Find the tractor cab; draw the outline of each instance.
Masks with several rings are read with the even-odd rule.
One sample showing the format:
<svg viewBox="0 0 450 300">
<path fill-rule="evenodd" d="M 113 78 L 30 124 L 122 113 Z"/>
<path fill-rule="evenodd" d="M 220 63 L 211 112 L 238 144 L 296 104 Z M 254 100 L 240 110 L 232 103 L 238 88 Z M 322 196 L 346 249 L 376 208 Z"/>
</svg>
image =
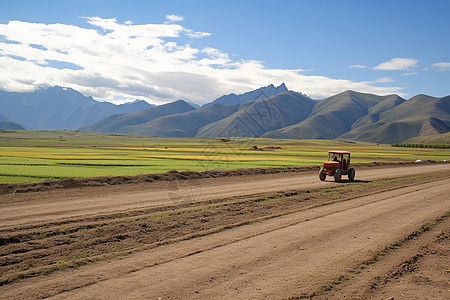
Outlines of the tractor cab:
<svg viewBox="0 0 450 300">
<path fill-rule="evenodd" d="M 338 162 L 339 163 L 339 167 L 343 172 L 347 172 L 348 171 L 348 167 L 350 163 L 350 152 L 340 151 L 330 151 L 328 155 L 328 161 L 323 164 L 329 163 L 333 163 L 333 165 L 338 166 L 338 165 L 334 163 Z"/>
<path fill-rule="evenodd" d="M 323 182 L 326 178 L 326 176 L 333 176 L 336 182 L 342 181 L 341 180 L 342 175 L 347 175 L 349 180 L 352 181 L 355 175 L 355 170 L 350 167 L 350 152 L 346 151 L 329 151 L 328 156 L 328 161 L 324 162 L 323 166 L 320 170 L 319 175 L 319 179 Z"/>
</svg>

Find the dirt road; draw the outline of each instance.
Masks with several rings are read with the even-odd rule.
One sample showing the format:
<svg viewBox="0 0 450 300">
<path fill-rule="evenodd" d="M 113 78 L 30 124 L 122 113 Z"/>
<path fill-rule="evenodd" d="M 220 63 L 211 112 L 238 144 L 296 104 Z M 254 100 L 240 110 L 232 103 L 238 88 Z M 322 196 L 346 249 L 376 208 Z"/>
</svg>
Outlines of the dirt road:
<svg viewBox="0 0 450 300">
<path fill-rule="evenodd" d="M 329 186 L 330 182 L 319 182 L 317 172 L 304 174 L 276 174 L 252 176 L 240 176 L 232 177 L 170 182 L 157 182 L 135 185 L 126 185 L 107 187 L 89 187 L 76 189 L 58 190 L 47 192 L 1 195 L 0 208 L 0 229 L 30 223 L 44 223 L 60 219 L 85 217 L 100 214 L 172 204 L 178 204 L 184 201 L 202 201 L 236 196 L 278 191 Z M 450 170 L 450 163 L 441 165 L 432 165 L 410 166 L 390 168 L 373 168 L 357 170 L 356 180 L 366 181 L 425 173 L 437 170 Z M 331 177 L 326 180 L 331 181 Z"/>
<path fill-rule="evenodd" d="M 47 275 L 15 281 L 0 286 L 0 298 L 109 299 L 274 299 L 307 296 L 321 289 L 322 285 L 349 272 L 373 257 L 373 253 L 419 229 L 422 225 L 441 217 L 450 211 L 450 178 L 440 180 L 395 187 L 380 181 L 380 193 L 367 192 L 367 196 L 350 197 L 344 201 L 335 200 L 317 204 L 313 193 L 318 193 L 317 197 L 328 197 L 334 190 L 327 190 L 302 194 L 302 199 L 293 197 L 292 204 L 305 202 L 308 206 L 289 210 L 285 212 L 226 230 L 165 243 L 153 248 L 114 259 L 104 260 L 71 269 L 64 269 Z M 163 185 L 153 184 L 154 190 L 144 192 L 144 185 L 128 195 L 124 187 L 116 187 L 114 193 L 101 195 L 106 191 L 101 189 L 89 197 L 94 188 L 71 191 L 72 195 L 58 199 L 52 199 L 51 194 L 63 196 L 63 191 L 23 195 L 12 195 L 1 208 L 2 212 L 10 208 L 6 214 L 2 214 L 1 227 L 4 233 L 14 224 L 24 226 L 38 222 L 60 221 L 69 218 L 86 218 L 86 215 L 156 206 L 165 204 L 192 191 L 192 186 L 181 187 L 172 195 L 168 194 Z M 317 173 L 297 176 L 282 175 L 253 178 L 235 178 L 203 180 L 200 184 L 194 183 L 194 187 L 201 187 L 202 200 L 232 196 L 235 192 L 240 195 L 264 191 L 268 192 L 307 189 L 330 185 L 341 188 L 342 184 L 317 182 Z M 440 170 L 449 170 L 449 164 L 389 169 L 361 170 L 358 174 L 358 179 L 368 181 L 390 177 L 398 177 Z M 259 202 L 250 202 L 240 219 L 250 218 L 251 212 Z M 441 226 L 448 231 L 449 221 L 445 218 Z M 203 213 L 200 220 L 208 222 L 207 215 Z M 350 194 L 353 185 L 344 186 Z M 362 182 L 361 187 L 371 184 Z"/>
</svg>

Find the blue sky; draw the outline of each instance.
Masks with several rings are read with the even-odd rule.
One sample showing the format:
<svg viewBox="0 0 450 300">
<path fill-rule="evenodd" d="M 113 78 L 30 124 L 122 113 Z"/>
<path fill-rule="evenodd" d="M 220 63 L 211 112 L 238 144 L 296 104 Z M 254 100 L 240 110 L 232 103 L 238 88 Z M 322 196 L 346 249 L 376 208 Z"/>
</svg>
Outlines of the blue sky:
<svg viewBox="0 0 450 300">
<path fill-rule="evenodd" d="M 0 60 L 3 70 L 0 80 L 0 89 L 12 91 L 28 91 L 38 87 L 56 84 L 71 87 L 95 98 L 121 102 L 138 98 L 157 104 L 179 99 L 200 103 L 208 102 L 221 95 L 233 92 L 240 93 L 272 83 L 278 85 L 285 81 L 289 89 L 302 92 L 319 99 L 349 89 L 379 94 L 396 93 L 408 98 L 420 93 L 436 96 L 450 95 L 450 1 L 319 1 L 170 1 L 62 1 L 18 1 L 1 1 L 0 22 Z"/>
</svg>

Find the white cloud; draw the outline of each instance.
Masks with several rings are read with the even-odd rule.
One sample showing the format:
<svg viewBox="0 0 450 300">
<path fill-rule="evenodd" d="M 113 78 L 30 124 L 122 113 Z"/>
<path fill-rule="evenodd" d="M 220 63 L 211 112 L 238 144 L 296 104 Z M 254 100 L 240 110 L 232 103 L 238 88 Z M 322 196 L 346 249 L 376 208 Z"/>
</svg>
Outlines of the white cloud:
<svg viewBox="0 0 450 300">
<path fill-rule="evenodd" d="M 393 79 L 389 77 L 384 77 L 380 78 L 376 80 L 375 81 L 375 82 L 380 83 L 386 83 L 393 82 Z"/>
<path fill-rule="evenodd" d="M 171 14 L 173 15 L 166 15 L 166 22 L 171 23 L 176 22 L 183 21 L 184 17 L 175 15 Z"/>
<path fill-rule="evenodd" d="M 354 65 L 349 66 L 349 68 L 354 69 L 360 69 L 367 68 L 367 66 L 358 64 Z"/>
<path fill-rule="evenodd" d="M 213 47 L 195 48 L 189 44 L 181 43 L 179 37 L 191 34 L 205 36 L 210 34 L 195 32 L 180 25 L 171 23 L 134 25 L 130 22 L 120 23 L 115 19 L 105 19 L 98 17 L 89 17 L 85 20 L 95 28 L 87 28 L 63 24 L 48 24 L 13 21 L 0 25 L 0 61 L 2 68 L 0 74 L 0 89 L 11 91 L 30 91 L 38 87 L 56 85 L 71 87 L 85 94 L 100 99 L 144 99 L 156 104 L 182 99 L 198 103 L 209 102 L 224 94 L 245 92 L 263 86 L 285 82 L 290 89 L 300 91 L 318 99 L 349 89 L 379 94 L 401 93 L 402 87 L 378 87 L 372 82 L 361 82 L 317 76 L 304 75 L 302 69 L 268 69 L 260 62 L 252 60 L 232 60 L 227 53 Z M 54 68 L 55 61 L 61 62 L 66 68 Z M 179 20 L 174 17 L 168 17 L 168 20 Z"/>
<path fill-rule="evenodd" d="M 384 62 L 373 68 L 376 70 L 408 70 L 412 68 L 417 66 L 418 60 L 410 58 L 394 58 L 389 61 L 385 62 Z"/>
<path fill-rule="evenodd" d="M 191 38 L 200 38 L 210 36 L 213 34 L 206 32 L 195 32 L 191 30 L 186 30 L 186 35 Z"/>
<path fill-rule="evenodd" d="M 401 74 L 403 76 L 409 76 L 416 75 L 419 73 L 417 72 L 409 72 Z"/>
<path fill-rule="evenodd" d="M 450 71 L 450 62 L 438 62 L 440 63 L 436 63 L 432 64 L 432 67 L 438 68 L 438 71 Z"/>
</svg>

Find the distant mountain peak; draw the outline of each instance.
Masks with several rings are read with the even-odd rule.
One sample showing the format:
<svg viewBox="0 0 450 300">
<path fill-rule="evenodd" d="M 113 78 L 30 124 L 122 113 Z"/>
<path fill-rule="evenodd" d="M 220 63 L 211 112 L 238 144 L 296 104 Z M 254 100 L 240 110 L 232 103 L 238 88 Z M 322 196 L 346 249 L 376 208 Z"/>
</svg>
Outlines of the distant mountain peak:
<svg viewBox="0 0 450 300">
<path fill-rule="evenodd" d="M 181 99 L 177 100 L 176 100 L 170 103 L 188 103 L 184 100 Z"/>
<path fill-rule="evenodd" d="M 237 95 L 233 93 L 226 95 L 220 97 L 211 102 L 202 106 L 207 106 L 218 103 L 223 104 L 234 104 L 243 103 L 260 99 L 271 97 L 288 91 L 287 86 L 283 83 L 276 87 L 272 84 L 241 94 Z"/>
<path fill-rule="evenodd" d="M 129 103 L 136 103 L 147 102 L 145 100 L 137 99 L 136 99 L 133 101 Z"/>
<path fill-rule="evenodd" d="M 285 92 L 289 91 L 288 90 L 285 84 L 283 82 L 282 84 L 277 87 L 276 87 L 272 84 L 269 85 L 265 87 L 262 87 L 253 91 L 248 92 L 238 96 L 244 96 L 247 94 L 255 94 L 257 91 L 256 96 L 253 97 L 256 99 L 248 100 L 251 101 L 256 100 L 264 98 L 268 98 L 275 95 Z"/>
<path fill-rule="evenodd" d="M 284 89 L 285 91 L 289 91 L 288 90 L 284 82 L 280 84 L 277 88 L 278 89 Z"/>
<path fill-rule="evenodd" d="M 196 109 L 195 105 L 192 104 L 184 100 L 180 99 L 169 103 L 167 103 L 163 105 L 178 106 L 182 106 L 191 109 Z"/>
<path fill-rule="evenodd" d="M 43 92 L 72 92 L 72 93 L 74 92 L 78 94 L 82 94 L 81 93 L 69 87 L 64 87 L 56 85 L 54 86 L 49 86 L 41 87 L 36 90 L 36 92 L 42 93 Z"/>
</svg>

